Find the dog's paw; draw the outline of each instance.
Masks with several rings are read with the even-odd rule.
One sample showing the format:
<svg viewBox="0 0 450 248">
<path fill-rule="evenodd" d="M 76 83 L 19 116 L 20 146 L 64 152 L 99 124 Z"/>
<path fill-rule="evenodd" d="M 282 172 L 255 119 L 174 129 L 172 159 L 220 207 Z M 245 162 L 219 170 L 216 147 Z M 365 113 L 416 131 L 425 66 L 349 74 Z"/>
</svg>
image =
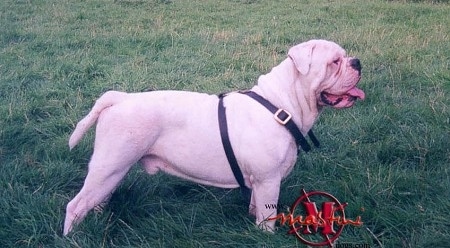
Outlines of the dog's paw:
<svg viewBox="0 0 450 248">
<path fill-rule="evenodd" d="M 271 233 L 271 234 L 275 233 L 276 229 L 275 224 L 275 222 L 271 220 L 265 220 L 256 225 L 260 228 L 259 229 L 267 233 Z"/>
</svg>

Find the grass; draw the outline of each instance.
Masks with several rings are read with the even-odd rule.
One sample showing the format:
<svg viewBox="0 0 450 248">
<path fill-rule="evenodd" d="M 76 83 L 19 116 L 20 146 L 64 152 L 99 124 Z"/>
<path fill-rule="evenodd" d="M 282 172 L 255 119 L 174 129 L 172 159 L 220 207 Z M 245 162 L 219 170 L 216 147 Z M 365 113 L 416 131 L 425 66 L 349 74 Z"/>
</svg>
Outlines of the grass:
<svg viewBox="0 0 450 248">
<path fill-rule="evenodd" d="M 321 149 L 301 155 L 293 172 L 282 184 L 280 204 L 289 205 L 298 197 L 300 189 L 326 191 L 349 203 L 345 213 L 351 217 L 362 216 L 363 227 L 346 227 L 339 240 L 343 243 L 368 244 L 372 247 L 450 247 L 450 180 L 449 176 L 450 152 L 450 74 L 449 1 L 355 1 L 292 1 L 235 0 L 221 1 L 121 0 L 101 1 L 57 1 L 3 0 L 0 7 L 0 247 L 304 247 L 294 237 L 286 235 L 287 228 L 283 227 L 274 235 L 263 233 L 255 227 L 237 190 L 226 190 L 202 186 L 164 175 L 148 176 L 136 166 L 116 192 L 103 214 L 92 213 L 68 238 L 61 235 L 65 206 L 82 186 L 92 148 L 92 133 L 72 152 L 68 151 L 67 140 L 76 123 L 90 108 L 94 100 L 105 90 L 143 91 L 151 89 L 175 89 L 216 93 L 251 87 L 258 77 L 285 58 L 287 49 L 292 45 L 313 38 L 334 40 L 363 61 L 363 77 L 361 84 L 368 98 L 349 110 L 338 111 L 327 109 L 314 128 L 323 145 Z"/>
</svg>

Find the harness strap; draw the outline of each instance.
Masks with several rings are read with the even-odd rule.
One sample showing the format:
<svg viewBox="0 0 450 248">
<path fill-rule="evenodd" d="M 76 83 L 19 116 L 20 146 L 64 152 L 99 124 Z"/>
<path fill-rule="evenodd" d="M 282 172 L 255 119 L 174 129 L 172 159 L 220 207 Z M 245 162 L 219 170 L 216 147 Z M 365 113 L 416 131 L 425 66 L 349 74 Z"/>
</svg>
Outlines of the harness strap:
<svg viewBox="0 0 450 248">
<path fill-rule="evenodd" d="M 258 102 L 268 109 L 273 114 L 276 121 L 282 125 L 284 125 L 293 136 L 295 139 L 297 146 L 301 147 L 305 152 L 311 151 L 311 147 L 297 126 L 292 119 L 292 115 L 288 112 L 282 109 L 275 106 L 267 100 L 258 94 L 252 91 L 241 91 L 240 93 L 244 94 L 250 97 Z M 320 143 L 316 137 L 311 129 L 308 133 L 308 135 L 313 143 L 316 147 L 320 147 Z"/>
<path fill-rule="evenodd" d="M 227 121 L 225 109 L 223 102 L 223 99 L 226 94 L 219 94 L 218 115 L 219 128 L 222 142 L 228 162 L 237 181 L 241 189 L 242 194 L 247 203 L 250 203 L 251 191 L 246 185 L 241 171 L 230 142 L 228 131 Z M 286 127 L 290 133 L 294 136 L 297 146 L 301 147 L 307 153 L 311 148 L 307 141 L 292 119 L 292 115 L 288 112 L 275 106 L 263 97 L 252 91 L 242 91 L 241 93 L 247 95 L 261 104 L 274 114 L 275 120 Z M 308 133 L 311 140 L 316 147 L 320 146 L 319 142 L 312 131 L 311 129 Z"/>
<path fill-rule="evenodd" d="M 244 199 L 247 203 L 250 203 L 251 191 L 245 184 L 244 178 L 239 166 L 233 150 L 231 144 L 228 133 L 227 121 L 226 117 L 225 108 L 223 104 L 223 95 L 219 96 L 218 115 L 219 126 L 222 142 L 226 155 L 227 159 L 229 163 L 233 173 L 240 187 L 242 195 L 243 195 Z"/>
</svg>

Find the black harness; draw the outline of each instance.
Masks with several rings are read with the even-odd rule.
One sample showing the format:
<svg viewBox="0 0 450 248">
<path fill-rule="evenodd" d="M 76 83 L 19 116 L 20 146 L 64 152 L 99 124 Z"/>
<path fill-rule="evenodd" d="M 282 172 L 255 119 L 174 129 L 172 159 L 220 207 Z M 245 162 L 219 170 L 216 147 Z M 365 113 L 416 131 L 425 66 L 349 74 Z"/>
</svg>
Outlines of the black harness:
<svg viewBox="0 0 450 248">
<path fill-rule="evenodd" d="M 228 161 L 235 177 L 241 189 L 244 198 L 249 204 L 251 195 L 251 191 L 245 184 L 245 182 L 232 148 L 228 133 L 227 121 L 226 116 L 225 108 L 223 104 L 223 98 L 228 94 L 219 94 L 218 116 L 219 126 L 222 142 L 226 155 Z M 257 101 L 272 113 L 274 114 L 274 119 L 280 124 L 286 127 L 295 139 L 296 143 L 299 148 L 297 152 L 298 154 L 300 151 L 300 147 L 306 152 L 310 151 L 311 147 L 294 122 L 290 113 L 282 109 L 275 106 L 263 97 L 252 91 L 239 91 L 239 93 L 246 95 Z M 315 146 L 318 147 L 321 145 L 311 129 L 308 134 L 308 135 Z"/>
</svg>

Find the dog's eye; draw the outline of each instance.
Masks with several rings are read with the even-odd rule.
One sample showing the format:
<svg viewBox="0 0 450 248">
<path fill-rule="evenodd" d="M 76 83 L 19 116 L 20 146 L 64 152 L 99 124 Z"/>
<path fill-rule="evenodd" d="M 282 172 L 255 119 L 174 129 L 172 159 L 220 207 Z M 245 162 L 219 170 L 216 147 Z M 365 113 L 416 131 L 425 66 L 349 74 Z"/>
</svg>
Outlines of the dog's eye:
<svg viewBox="0 0 450 248">
<path fill-rule="evenodd" d="M 340 58 L 338 58 L 334 60 L 333 63 L 337 65 L 340 63 Z"/>
</svg>

